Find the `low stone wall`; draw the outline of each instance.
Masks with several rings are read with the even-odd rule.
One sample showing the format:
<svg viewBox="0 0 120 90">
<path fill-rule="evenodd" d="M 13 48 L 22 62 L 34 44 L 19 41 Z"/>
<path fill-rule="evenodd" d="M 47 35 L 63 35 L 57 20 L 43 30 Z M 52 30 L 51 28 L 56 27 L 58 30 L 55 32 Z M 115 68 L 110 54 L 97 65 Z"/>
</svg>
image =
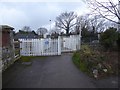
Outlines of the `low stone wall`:
<svg viewBox="0 0 120 90">
<path fill-rule="evenodd" d="M 1 66 L 3 71 L 6 69 L 17 60 L 20 56 L 21 55 L 15 56 L 15 52 L 14 49 L 10 48 L 2 48 L 2 66 Z"/>
</svg>

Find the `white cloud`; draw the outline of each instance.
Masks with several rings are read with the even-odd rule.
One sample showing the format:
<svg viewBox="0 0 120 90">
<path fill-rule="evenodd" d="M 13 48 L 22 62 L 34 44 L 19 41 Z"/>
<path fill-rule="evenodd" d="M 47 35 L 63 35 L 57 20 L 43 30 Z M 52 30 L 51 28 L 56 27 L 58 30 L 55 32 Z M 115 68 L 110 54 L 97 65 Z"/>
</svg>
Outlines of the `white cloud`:
<svg viewBox="0 0 120 90">
<path fill-rule="evenodd" d="M 83 5 L 82 7 L 78 7 L 73 10 L 78 13 L 76 14 L 79 16 L 85 14 L 90 13 L 90 11 L 87 7 L 87 5 Z"/>
<path fill-rule="evenodd" d="M 49 20 L 52 20 L 51 25 L 53 28 L 54 24 L 55 18 L 61 13 L 65 11 L 75 11 L 79 14 L 80 14 L 84 13 L 87 9 L 86 10 L 83 4 L 85 3 L 75 3 L 77 2 L 72 3 L 68 3 L 60 2 L 61 3 L 55 2 L 49 2 L 51 3 L 45 2 L 32 2 L 34 3 L 28 2 L 20 2 L 22 3 L 14 2 L 3 2 L 5 3 L 0 3 L 0 24 L 7 24 L 13 26 L 16 30 L 17 31 L 23 27 L 25 25 L 30 26 L 33 30 L 37 30 L 39 27 L 43 27 L 43 26 L 48 29 L 50 28 L 50 24 Z M 82 7 L 82 11 L 81 9 Z"/>
<path fill-rule="evenodd" d="M 49 21 L 49 24 L 41 26 L 47 28 L 48 32 L 49 31 L 53 28 L 54 28 L 55 24 L 55 22 L 51 22 L 51 24 Z"/>
<path fill-rule="evenodd" d="M 20 11 L 13 8 L 9 8 L 3 7 L 5 8 L 0 8 L 0 13 L 1 11 L 0 18 L 2 19 L 0 23 L 5 24 L 9 24 L 13 26 L 22 26 L 29 23 L 29 19 L 23 11 Z"/>
<path fill-rule="evenodd" d="M 43 0 L 0 0 L 0 2 L 43 2 Z M 44 0 L 44 2 L 80 2 L 82 0 Z M 83 1 L 84 1 L 85 0 L 83 0 Z"/>
</svg>

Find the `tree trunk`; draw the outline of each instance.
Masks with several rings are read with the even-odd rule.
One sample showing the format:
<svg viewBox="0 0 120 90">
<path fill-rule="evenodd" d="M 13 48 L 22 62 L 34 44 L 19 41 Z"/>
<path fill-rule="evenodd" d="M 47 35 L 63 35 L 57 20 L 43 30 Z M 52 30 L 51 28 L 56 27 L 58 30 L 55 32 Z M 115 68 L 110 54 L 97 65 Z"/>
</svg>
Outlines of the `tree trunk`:
<svg viewBox="0 0 120 90">
<path fill-rule="evenodd" d="M 67 28 L 66 30 L 66 34 L 68 37 L 69 33 L 69 28 Z"/>
</svg>

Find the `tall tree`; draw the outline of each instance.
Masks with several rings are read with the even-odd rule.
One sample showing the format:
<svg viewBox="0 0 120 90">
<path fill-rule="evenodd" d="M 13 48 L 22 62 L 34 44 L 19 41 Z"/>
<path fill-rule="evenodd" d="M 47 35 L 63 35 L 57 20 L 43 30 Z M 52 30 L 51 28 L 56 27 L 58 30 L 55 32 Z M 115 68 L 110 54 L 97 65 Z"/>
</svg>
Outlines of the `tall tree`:
<svg viewBox="0 0 120 90">
<path fill-rule="evenodd" d="M 90 41 L 96 39 L 97 39 L 98 32 L 100 32 L 104 31 L 106 22 L 104 18 L 101 18 L 101 17 L 97 15 L 93 16 L 92 14 L 92 16 L 88 14 L 82 16 L 79 16 L 77 19 L 77 26 L 76 30 L 77 28 L 76 32 L 78 30 L 79 32 L 81 28 L 82 32 L 81 30 L 82 39 L 86 39 L 86 41 Z"/>
<path fill-rule="evenodd" d="M 63 12 L 65 13 L 61 13 L 57 18 L 56 16 L 56 27 L 61 28 L 59 29 L 64 29 L 65 30 L 67 35 L 69 35 L 70 31 L 71 28 L 76 25 L 75 18 L 76 20 L 77 15 L 73 12 Z"/>
<path fill-rule="evenodd" d="M 49 31 L 45 28 L 38 28 L 37 33 L 39 35 L 43 35 Z"/>
<path fill-rule="evenodd" d="M 89 14 L 84 15 L 80 16 L 79 16 L 76 21 L 77 22 L 77 26 L 76 29 L 80 29 L 75 31 L 80 31 L 81 30 L 82 41 L 85 42 L 89 42 L 90 40 L 89 41 L 90 35 L 90 31 L 89 33 L 90 28 L 89 21 Z"/>
<path fill-rule="evenodd" d="M 102 16 L 104 18 L 108 20 L 118 24 L 119 26 L 120 24 L 120 0 L 106 0 L 102 2 L 97 0 L 86 0 L 88 3 L 91 9 L 95 11 L 91 11 L 94 12 L 96 14 L 98 14 Z"/>
<path fill-rule="evenodd" d="M 61 30 L 55 27 L 53 27 L 50 31 L 49 33 L 51 34 L 54 33 L 60 34 Z"/>
<path fill-rule="evenodd" d="M 22 31 L 27 32 L 31 32 L 32 31 L 30 27 L 28 26 L 24 26 L 22 29 Z"/>
<path fill-rule="evenodd" d="M 86 28 L 87 29 L 91 28 L 89 26 L 89 14 L 88 14 L 81 16 L 77 17 L 76 23 L 78 24 L 76 24 L 77 28 L 75 29 L 79 29 L 84 30 Z"/>
<path fill-rule="evenodd" d="M 94 15 L 96 16 L 92 16 L 89 21 L 91 21 L 89 23 L 91 28 L 91 32 L 92 31 L 95 33 L 104 31 L 106 23 L 106 20 L 99 15 Z"/>
</svg>

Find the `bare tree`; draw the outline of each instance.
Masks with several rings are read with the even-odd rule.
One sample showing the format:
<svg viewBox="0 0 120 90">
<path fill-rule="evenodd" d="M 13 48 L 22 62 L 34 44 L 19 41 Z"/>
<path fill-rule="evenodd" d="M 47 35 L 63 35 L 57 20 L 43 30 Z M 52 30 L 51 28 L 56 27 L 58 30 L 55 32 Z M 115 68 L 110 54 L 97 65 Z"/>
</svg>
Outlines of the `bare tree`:
<svg viewBox="0 0 120 90">
<path fill-rule="evenodd" d="M 91 22 L 89 22 L 91 29 L 91 31 L 95 32 L 93 33 L 100 32 L 104 31 L 104 30 L 106 23 L 106 21 L 103 17 L 102 19 L 100 15 L 94 15 L 96 16 L 92 16 L 89 21 Z"/>
<path fill-rule="evenodd" d="M 88 14 L 81 16 L 77 17 L 76 24 L 77 22 L 76 27 L 76 29 L 80 29 L 78 30 L 82 29 L 83 30 L 85 28 L 89 29 L 89 14 Z"/>
<path fill-rule="evenodd" d="M 56 18 L 56 27 L 61 28 L 59 29 L 64 29 L 65 30 L 67 35 L 69 34 L 71 28 L 76 25 L 75 18 L 76 20 L 77 15 L 73 12 L 63 12 L 65 13 L 60 13 L 62 14 L 57 17 Z"/>
<path fill-rule="evenodd" d="M 28 26 L 24 26 L 22 29 L 22 31 L 29 32 L 31 32 L 32 31 L 30 27 Z"/>
<path fill-rule="evenodd" d="M 43 35 L 49 31 L 45 28 L 38 28 L 37 33 L 39 35 Z"/>
<path fill-rule="evenodd" d="M 96 0 L 86 0 L 88 3 L 90 7 L 93 11 L 92 12 L 96 13 L 94 14 L 99 14 L 100 15 L 104 18 L 108 20 L 118 24 L 119 26 L 120 22 L 120 0 L 107 0 L 106 2 L 106 0 L 103 2 Z"/>
<path fill-rule="evenodd" d="M 107 20 L 103 18 L 99 15 L 95 15 L 87 14 L 86 15 L 80 16 L 77 18 L 77 28 L 75 29 L 80 30 L 88 29 L 86 30 L 91 31 L 96 33 L 97 32 L 101 32 L 105 30 L 105 29 L 111 25 L 111 24 L 108 25 L 108 21 L 110 24 L 110 21 Z M 113 23 L 114 22 L 111 22 L 113 25 L 112 26 L 114 25 L 115 26 Z"/>
<path fill-rule="evenodd" d="M 61 30 L 55 27 L 54 27 L 50 30 L 50 34 L 55 33 L 60 34 L 61 32 Z"/>
</svg>

